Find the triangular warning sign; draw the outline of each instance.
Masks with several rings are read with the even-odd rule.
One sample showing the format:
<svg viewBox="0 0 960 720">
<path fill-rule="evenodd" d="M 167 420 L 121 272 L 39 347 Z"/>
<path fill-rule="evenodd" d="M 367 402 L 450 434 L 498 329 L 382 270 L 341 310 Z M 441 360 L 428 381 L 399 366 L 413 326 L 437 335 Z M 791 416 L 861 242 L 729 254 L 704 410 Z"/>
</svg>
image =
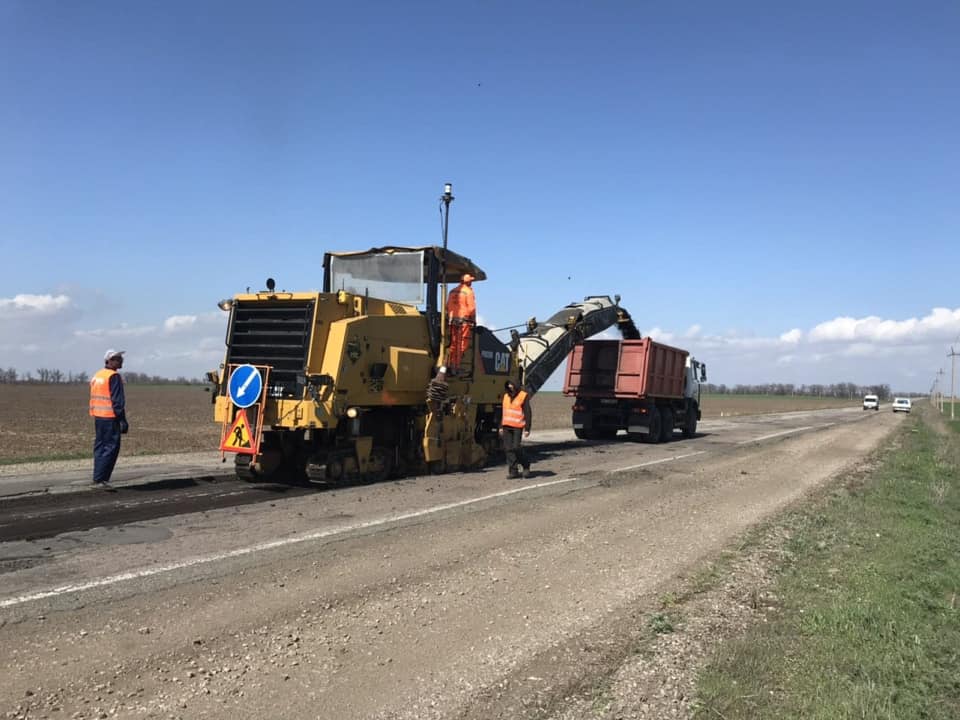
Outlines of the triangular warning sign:
<svg viewBox="0 0 960 720">
<path fill-rule="evenodd" d="M 256 454 L 256 449 L 251 428 L 245 409 L 240 409 L 235 417 L 234 421 L 227 433 L 224 436 L 220 448 L 223 451 L 228 451 L 240 453 Z"/>
</svg>

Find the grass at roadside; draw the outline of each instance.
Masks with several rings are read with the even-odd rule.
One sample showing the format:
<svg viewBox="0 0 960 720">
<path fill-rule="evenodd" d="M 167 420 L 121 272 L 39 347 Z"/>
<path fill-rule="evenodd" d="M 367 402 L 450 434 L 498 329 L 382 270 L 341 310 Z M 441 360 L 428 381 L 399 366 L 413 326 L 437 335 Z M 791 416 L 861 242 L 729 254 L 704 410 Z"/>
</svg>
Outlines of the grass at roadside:
<svg viewBox="0 0 960 720">
<path fill-rule="evenodd" d="M 783 569 L 774 592 L 781 606 L 765 623 L 754 625 L 746 635 L 720 647 L 699 678 L 696 718 L 897 718 L 960 718 L 960 531 L 960 435 L 938 434 L 924 418 L 939 423 L 931 411 L 906 422 L 895 444 L 866 478 L 849 477 L 843 491 L 835 493 L 825 503 L 790 517 L 790 561 Z"/>
<path fill-rule="evenodd" d="M 943 403 L 943 417 L 946 422 L 947 426 L 956 432 L 960 432 L 960 402 L 956 403 L 954 408 L 949 400 Z M 951 410 L 954 418 L 955 419 L 951 420 Z"/>
</svg>

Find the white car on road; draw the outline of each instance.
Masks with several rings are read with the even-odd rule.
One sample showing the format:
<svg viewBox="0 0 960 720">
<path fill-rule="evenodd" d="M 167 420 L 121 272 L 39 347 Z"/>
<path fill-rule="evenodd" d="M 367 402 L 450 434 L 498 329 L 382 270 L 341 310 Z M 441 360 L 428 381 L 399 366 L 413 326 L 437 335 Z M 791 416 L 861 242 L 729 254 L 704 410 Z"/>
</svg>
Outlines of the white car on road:
<svg viewBox="0 0 960 720">
<path fill-rule="evenodd" d="M 867 409 L 878 410 L 879 408 L 879 397 L 873 394 L 869 394 L 864 396 L 863 401 L 863 410 L 869 410 Z"/>
<path fill-rule="evenodd" d="M 910 413 L 912 408 L 912 401 L 908 398 L 895 398 L 892 405 L 893 412 L 903 412 Z"/>
</svg>

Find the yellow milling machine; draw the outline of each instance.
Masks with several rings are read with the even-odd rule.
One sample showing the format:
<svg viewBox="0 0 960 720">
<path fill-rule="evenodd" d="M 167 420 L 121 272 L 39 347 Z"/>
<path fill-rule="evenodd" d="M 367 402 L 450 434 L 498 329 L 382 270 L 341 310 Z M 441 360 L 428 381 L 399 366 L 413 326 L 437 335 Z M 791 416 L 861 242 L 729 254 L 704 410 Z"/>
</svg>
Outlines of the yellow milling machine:
<svg viewBox="0 0 960 720">
<path fill-rule="evenodd" d="M 523 333 L 512 331 L 509 343 L 502 342 L 488 329 L 477 325 L 457 376 L 447 376 L 443 363 L 449 341 L 443 309 L 447 289 L 468 272 L 480 283 L 487 275 L 469 259 L 448 249 L 444 246 L 382 247 L 360 252 L 326 252 L 322 292 L 278 292 L 272 279 L 263 291 L 240 294 L 219 304 L 229 312 L 225 358 L 219 369 L 207 374 L 214 387 L 215 419 L 222 427 L 220 451 L 234 454 L 237 477 L 247 480 L 309 481 L 328 484 L 379 480 L 402 475 L 480 468 L 499 452 L 497 432 L 505 381 L 510 378 L 533 394 L 563 362 L 574 345 L 614 324 L 628 337 L 639 337 L 628 313 L 608 296 L 593 296 L 565 307 L 543 324 L 530 318 Z M 442 199 L 449 213 L 450 187 Z"/>
</svg>

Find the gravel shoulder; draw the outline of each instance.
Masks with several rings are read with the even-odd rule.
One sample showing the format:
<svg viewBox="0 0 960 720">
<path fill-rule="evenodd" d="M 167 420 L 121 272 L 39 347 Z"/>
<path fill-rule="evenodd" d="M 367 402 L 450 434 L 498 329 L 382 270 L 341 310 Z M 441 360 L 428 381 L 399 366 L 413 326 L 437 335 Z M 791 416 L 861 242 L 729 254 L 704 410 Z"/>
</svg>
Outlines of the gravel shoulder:
<svg viewBox="0 0 960 720">
<path fill-rule="evenodd" d="M 681 592 L 686 582 L 747 529 L 862 461 L 896 425 L 896 418 L 885 417 L 721 454 L 614 474 L 599 472 L 589 450 L 569 462 L 595 481 L 553 492 L 518 494 L 508 500 L 375 532 L 264 553 L 255 562 L 223 563 L 184 576 L 176 586 L 132 585 L 127 595 L 86 593 L 76 606 L 29 615 L 12 622 L 0 613 L 0 639 L 7 650 L 0 659 L 0 708 L 9 708 L 7 717 L 123 717 L 550 718 L 686 716 L 695 664 L 715 639 L 756 615 L 752 600 L 763 579 L 760 566 L 691 615 L 689 642 L 679 633 L 661 636 L 664 647 L 636 653 L 665 594 Z M 245 523 L 271 522 L 266 511 L 245 516 Z"/>
</svg>

